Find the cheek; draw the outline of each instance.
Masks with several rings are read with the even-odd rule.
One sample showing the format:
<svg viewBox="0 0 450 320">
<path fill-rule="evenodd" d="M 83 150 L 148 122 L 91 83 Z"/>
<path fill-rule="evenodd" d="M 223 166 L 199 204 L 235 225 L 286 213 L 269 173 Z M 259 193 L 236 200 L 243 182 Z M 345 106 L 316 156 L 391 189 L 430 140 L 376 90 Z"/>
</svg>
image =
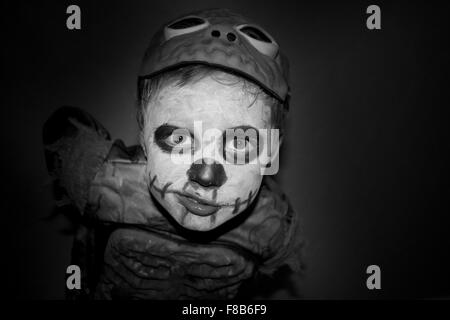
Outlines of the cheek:
<svg viewBox="0 0 450 320">
<path fill-rule="evenodd" d="M 147 173 L 152 180 L 156 176 L 156 181 L 157 185 L 164 185 L 167 183 L 171 183 L 173 187 L 177 186 L 182 185 L 187 181 L 187 175 L 186 173 L 189 168 L 189 164 L 181 162 L 175 163 L 172 159 L 170 154 L 162 151 L 157 145 L 153 143 L 149 143 L 147 150 L 148 150 Z"/>
<path fill-rule="evenodd" d="M 263 177 L 260 173 L 260 167 L 257 165 L 225 165 L 224 167 L 228 178 L 227 182 L 220 188 L 218 194 L 218 198 L 225 200 L 232 200 L 238 198 L 242 199 L 247 198 L 251 191 L 253 195 L 258 191 Z"/>
</svg>

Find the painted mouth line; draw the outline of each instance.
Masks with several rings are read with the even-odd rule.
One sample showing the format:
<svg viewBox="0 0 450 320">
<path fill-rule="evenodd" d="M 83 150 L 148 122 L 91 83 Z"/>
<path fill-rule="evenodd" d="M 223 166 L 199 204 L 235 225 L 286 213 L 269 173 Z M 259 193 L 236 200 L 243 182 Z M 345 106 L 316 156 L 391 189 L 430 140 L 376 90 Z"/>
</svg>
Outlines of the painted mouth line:
<svg viewBox="0 0 450 320">
<path fill-rule="evenodd" d="M 191 194 L 187 194 L 183 192 L 171 189 L 171 190 L 167 189 L 172 185 L 172 182 L 167 182 L 163 188 L 158 188 L 155 184 L 156 178 L 157 180 L 157 175 L 154 175 L 152 179 L 149 172 L 150 183 L 149 184 L 149 188 L 159 192 L 163 200 L 167 193 L 172 193 L 176 195 L 180 199 L 185 199 L 188 204 L 193 203 L 197 203 L 200 205 L 208 206 L 216 209 L 216 211 L 221 208 L 230 207 L 234 207 L 232 214 L 235 215 L 239 210 L 243 206 L 248 207 L 251 203 L 257 196 L 257 192 L 253 191 L 249 192 L 247 199 L 243 200 L 239 197 L 235 199 L 234 203 L 219 203 L 203 199 Z M 217 193 L 213 194 L 213 198 L 216 198 Z M 211 215 L 213 212 L 210 214 L 203 214 L 203 216 Z M 183 189 L 185 190 L 187 183 Z"/>
<path fill-rule="evenodd" d="M 201 204 L 210 206 L 215 207 L 219 207 L 223 206 L 218 203 L 204 199 L 192 194 L 183 193 L 178 191 L 173 191 L 173 193 L 178 194 L 176 195 L 188 198 L 189 198 L 193 201 Z"/>
<path fill-rule="evenodd" d="M 197 198 L 190 195 L 184 194 L 178 192 L 174 192 L 176 193 L 180 203 L 187 209 L 187 210 L 193 214 L 200 216 L 208 216 L 213 214 L 217 212 L 220 208 L 220 206 L 206 202 L 202 199 Z"/>
</svg>

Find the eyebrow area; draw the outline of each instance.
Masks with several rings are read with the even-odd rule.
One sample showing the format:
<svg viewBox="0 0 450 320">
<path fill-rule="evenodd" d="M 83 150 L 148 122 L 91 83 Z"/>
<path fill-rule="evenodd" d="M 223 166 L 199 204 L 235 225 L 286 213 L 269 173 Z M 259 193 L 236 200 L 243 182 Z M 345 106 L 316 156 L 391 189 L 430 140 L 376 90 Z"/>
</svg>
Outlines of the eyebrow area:
<svg viewBox="0 0 450 320">
<path fill-rule="evenodd" d="M 255 130 L 253 131 L 258 132 L 258 130 L 252 126 L 248 125 L 239 125 L 241 126 L 230 127 L 232 128 L 228 128 L 224 131 L 229 130 L 237 130 L 242 129 L 244 132 L 250 129 Z"/>
</svg>

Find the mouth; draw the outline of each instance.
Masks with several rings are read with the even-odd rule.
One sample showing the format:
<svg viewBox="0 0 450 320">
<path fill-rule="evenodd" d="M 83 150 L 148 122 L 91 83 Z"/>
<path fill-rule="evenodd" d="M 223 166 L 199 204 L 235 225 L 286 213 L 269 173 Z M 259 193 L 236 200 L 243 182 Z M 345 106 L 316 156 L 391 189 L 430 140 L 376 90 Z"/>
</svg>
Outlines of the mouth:
<svg viewBox="0 0 450 320">
<path fill-rule="evenodd" d="M 217 212 L 220 208 L 220 206 L 214 203 L 200 198 L 195 196 L 182 193 L 176 193 L 180 203 L 191 213 L 195 215 L 202 216 L 208 216 L 213 214 Z"/>
</svg>

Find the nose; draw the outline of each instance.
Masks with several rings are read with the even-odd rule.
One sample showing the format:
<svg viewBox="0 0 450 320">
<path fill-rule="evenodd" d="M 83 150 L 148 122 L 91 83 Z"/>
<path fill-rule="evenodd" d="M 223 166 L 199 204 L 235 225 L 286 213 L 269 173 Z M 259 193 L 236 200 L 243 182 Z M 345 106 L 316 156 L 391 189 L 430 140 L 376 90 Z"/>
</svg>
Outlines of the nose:
<svg viewBox="0 0 450 320">
<path fill-rule="evenodd" d="M 211 159 L 202 159 L 201 163 L 193 163 L 187 173 L 189 180 L 198 184 L 204 187 L 220 187 L 226 182 L 227 178 L 223 165 L 218 163 Z"/>
<path fill-rule="evenodd" d="M 227 41 L 231 43 L 236 41 L 237 37 L 232 28 L 225 26 L 213 26 L 210 35 L 215 38 L 220 38 Z"/>
</svg>

